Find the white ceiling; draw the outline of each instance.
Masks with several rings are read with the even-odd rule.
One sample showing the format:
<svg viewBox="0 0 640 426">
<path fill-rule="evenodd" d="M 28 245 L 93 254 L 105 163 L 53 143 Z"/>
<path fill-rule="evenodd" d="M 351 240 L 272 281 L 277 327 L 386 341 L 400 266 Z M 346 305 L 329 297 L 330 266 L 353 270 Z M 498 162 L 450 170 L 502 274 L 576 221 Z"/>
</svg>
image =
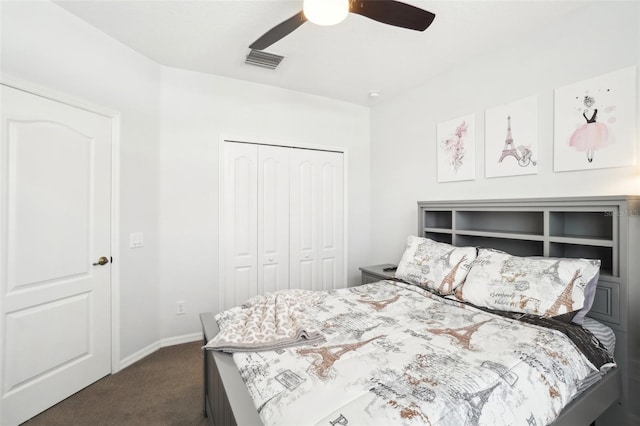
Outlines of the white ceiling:
<svg viewBox="0 0 640 426">
<path fill-rule="evenodd" d="M 421 84 L 436 75 L 464 63 L 475 56 L 509 43 L 527 33 L 544 30 L 545 24 L 588 4 L 581 1 L 492 1 L 480 0 L 454 1 L 408 0 L 404 1 L 437 14 L 434 22 L 424 33 L 403 29 L 379 23 L 351 13 L 344 22 L 332 27 L 321 27 L 308 22 L 266 50 L 286 57 L 275 71 L 244 64 L 249 45 L 272 27 L 300 11 L 303 1 L 263 0 L 92 0 L 57 0 L 57 4 L 118 40 L 159 63 L 164 65 L 266 84 L 364 105 L 370 105 L 369 92 L 375 90 L 381 93 L 380 100 L 387 99 Z"/>
</svg>

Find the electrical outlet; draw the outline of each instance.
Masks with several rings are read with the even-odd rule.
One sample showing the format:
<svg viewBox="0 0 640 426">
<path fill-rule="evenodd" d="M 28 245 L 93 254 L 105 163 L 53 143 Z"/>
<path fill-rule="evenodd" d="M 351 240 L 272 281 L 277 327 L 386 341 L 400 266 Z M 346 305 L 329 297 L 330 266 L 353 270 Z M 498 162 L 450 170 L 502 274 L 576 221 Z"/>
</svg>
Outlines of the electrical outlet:
<svg viewBox="0 0 640 426">
<path fill-rule="evenodd" d="M 182 315 L 186 314 L 186 310 L 185 303 L 184 301 L 177 301 L 176 304 L 176 315 Z"/>
</svg>

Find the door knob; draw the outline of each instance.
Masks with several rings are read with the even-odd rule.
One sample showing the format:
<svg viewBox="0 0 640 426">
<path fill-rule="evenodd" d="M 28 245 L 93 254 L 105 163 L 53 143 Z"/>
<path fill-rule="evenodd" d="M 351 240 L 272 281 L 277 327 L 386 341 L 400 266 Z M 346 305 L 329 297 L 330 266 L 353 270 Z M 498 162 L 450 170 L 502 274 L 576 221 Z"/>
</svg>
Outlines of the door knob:
<svg viewBox="0 0 640 426">
<path fill-rule="evenodd" d="M 104 265 L 108 263 L 109 262 L 108 258 L 103 256 L 104 257 L 100 257 L 96 263 L 93 263 L 93 266 L 102 265 Z"/>
</svg>

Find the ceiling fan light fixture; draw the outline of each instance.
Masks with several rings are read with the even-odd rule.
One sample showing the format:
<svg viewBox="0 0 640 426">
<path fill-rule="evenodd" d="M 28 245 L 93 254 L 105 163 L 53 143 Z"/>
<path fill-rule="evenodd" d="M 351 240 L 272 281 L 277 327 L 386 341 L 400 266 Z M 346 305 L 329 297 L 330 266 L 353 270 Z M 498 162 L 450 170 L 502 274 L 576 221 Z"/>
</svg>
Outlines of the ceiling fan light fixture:
<svg viewBox="0 0 640 426">
<path fill-rule="evenodd" d="M 328 26 L 337 24 L 345 19 L 349 12 L 349 0 L 304 0 L 303 7 L 304 14 L 307 19 L 308 20 L 318 25 Z"/>
</svg>

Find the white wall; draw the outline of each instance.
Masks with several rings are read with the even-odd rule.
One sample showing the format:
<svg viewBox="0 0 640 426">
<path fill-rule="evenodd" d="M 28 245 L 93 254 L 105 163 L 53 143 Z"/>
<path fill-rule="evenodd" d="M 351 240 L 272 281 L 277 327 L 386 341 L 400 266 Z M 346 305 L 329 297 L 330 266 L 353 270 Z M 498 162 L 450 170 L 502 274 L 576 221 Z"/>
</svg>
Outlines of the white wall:
<svg viewBox="0 0 640 426">
<path fill-rule="evenodd" d="M 2 73 L 90 102 L 119 111 L 122 118 L 120 168 L 121 174 L 120 225 L 120 277 L 121 359 L 143 354 L 159 341 L 200 331 L 198 313 L 216 309 L 218 290 L 218 148 L 221 136 L 233 136 L 256 141 L 277 141 L 346 148 L 348 163 L 349 280 L 354 283 L 359 279 L 357 267 L 367 262 L 369 222 L 369 112 L 367 108 L 295 92 L 218 77 L 163 67 L 124 46 L 50 2 L 2 2 Z M 129 234 L 135 231 L 144 232 L 145 247 L 137 249 L 128 248 Z M 187 315 L 175 316 L 177 300 L 186 301 Z"/>
<path fill-rule="evenodd" d="M 268 86 L 171 68 L 163 68 L 160 181 L 160 296 L 159 311 L 162 336 L 176 336 L 197 330 L 199 326 L 198 313 L 218 309 L 218 261 L 219 213 L 218 204 L 219 168 L 219 148 L 221 137 L 247 141 L 292 143 L 346 148 L 347 155 L 348 211 L 348 270 L 350 283 L 359 283 L 358 266 L 368 263 L 369 231 L 369 114 L 368 108 Z M 175 316 L 176 301 L 186 301 L 187 315 Z"/>
<path fill-rule="evenodd" d="M 369 110 L 363 107 L 271 87 L 164 67 L 133 51 L 49 1 L 33 2 L 2 2 L 2 75 L 16 78 L 121 112 L 120 192 L 120 258 L 115 259 L 120 268 L 120 359 L 130 361 L 156 347 L 159 342 L 200 331 L 198 313 L 217 309 L 218 288 L 218 151 L 220 136 L 233 136 L 256 141 L 276 141 L 346 148 L 348 163 L 349 281 L 355 284 L 359 279 L 357 267 L 367 263 L 369 225 Z M 129 234 L 136 231 L 144 232 L 145 247 L 136 249 L 128 248 Z M 186 301 L 187 315 L 175 316 L 175 302 Z"/>
<path fill-rule="evenodd" d="M 596 2 L 591 6 L 571 14 L 521 39 L 512 40 L 490 54 L 475 58 L 411 91 L 372 108 L 371 115 L 371 217 L 372 263 L 398 262 L 407 236 L 417 232 L 417 201 L 437 200 L 548 197 L 627 194 L 640 194 L 640 167 L 627 167 L 585 171 L 554 173 L 552 163 L 553 141 L 553 92 L 555 88 L 639 63 L 640 2 Z M 488 108 L 524 98 L 531 95 L 538 95 L 538 133 L 539 173 L 534 175 L 485 179 L 484 152 L 484 111 Z M 463 182 L 436 183 L 436 123 L 475 113 L 476 133 L 476 180 Z M 638 152 L 638 131 L 635 143 Z"/>
<path fill-rule="evenodd" d="M 159 120 L 161 66 L 136 53 L 50 2 L 12 2 L 2 1 L 0 5 L 2 14 L 1 26 L 1 71 L 3 76 L 10 76 L 117 111 L 121 112 L 120 193 L 120 258 L 114 258 L 120 268 L 120 345 L 121 359 L 160 339 L 157 322 L 159 289 L 157 236 L 158 220 L 158 184 Z M 142 231 L 145 237 L 145 248 L 128 249 L 129 232 Z"/>
</svg>

